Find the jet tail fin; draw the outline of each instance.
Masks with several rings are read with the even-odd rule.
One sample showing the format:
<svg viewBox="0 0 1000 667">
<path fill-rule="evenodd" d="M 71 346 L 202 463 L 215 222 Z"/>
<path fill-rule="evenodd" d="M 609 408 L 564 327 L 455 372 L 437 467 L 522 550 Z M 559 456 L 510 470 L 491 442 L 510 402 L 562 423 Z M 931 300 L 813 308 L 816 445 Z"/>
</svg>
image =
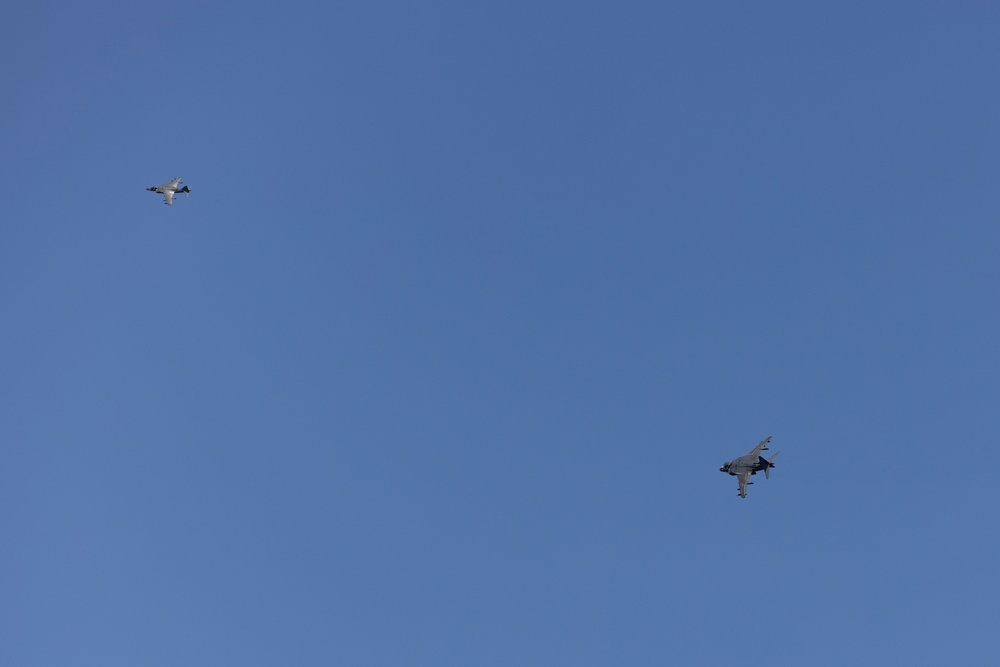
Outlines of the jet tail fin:
<svg viewBox="0 0 1000 667">
<path fill-rule="evenodd" d="M 185 186 L 177 191 L 178 193 L 183 192 L 187 198 L 188 195 L 189 197 L 190 189 L 186 184 Z"/>
<path fill-rule="evenodd" d="M 769 472 L 770 468 L 774 467 L 774 460 L 780 452 L 780 451 L 774 453 L 771 458 L 766 460 L 767 465 L 764 470 L 766 479 L 769 479 Z"/>
</svg>

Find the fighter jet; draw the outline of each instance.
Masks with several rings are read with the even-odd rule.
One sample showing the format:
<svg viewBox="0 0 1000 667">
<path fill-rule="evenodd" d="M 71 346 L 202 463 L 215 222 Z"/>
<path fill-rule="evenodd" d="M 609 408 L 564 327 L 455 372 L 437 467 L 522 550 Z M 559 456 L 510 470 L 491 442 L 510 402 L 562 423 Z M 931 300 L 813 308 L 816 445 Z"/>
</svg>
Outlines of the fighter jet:
<svg viewBox="0 0 1000 667">
<path fill-rule="evenodd" d="M 172 205 L 172 200 L 175 193 L 184 193 L 187 197 L 190 191 L 189 186 L 178 187 L 181 181 L 181 177 L 177 177 L 169 183 L 161 185 L 146 188 L 146 190 L 156 192 L 164 195 L 166 205 Z"/>
<path fill-rule="evenodd" d="M 739 489 L 738 493 L 741 498 L 746 498 L 746 486 L 754 483 L 748 481 L 750 476 L 761 470 L 769 480 L 769 469 L 775 467 L 773 461 L 780 452 L 775 452 L 771 459 L 765 459 L 759 454 L 764 450 L 768 450 L 767 444 L 772 440 L 770 435 L 757 445 L 751 452 L 732 461 L 724 463 L 719 470 L 738 477 L 739 483 Z"/>
</svg>

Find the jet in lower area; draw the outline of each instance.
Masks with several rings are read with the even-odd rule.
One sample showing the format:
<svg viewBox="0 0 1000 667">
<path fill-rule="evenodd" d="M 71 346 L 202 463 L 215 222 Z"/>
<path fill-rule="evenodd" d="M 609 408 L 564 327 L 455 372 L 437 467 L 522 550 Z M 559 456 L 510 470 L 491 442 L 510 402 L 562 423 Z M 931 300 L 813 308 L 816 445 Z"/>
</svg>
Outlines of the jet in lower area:
<svg viewBox="0 0 1000 667">
<path fill-rule="evenodd" d="M 146 190 L 156 192 L 164 195 L 166 205 L 172 205 L 172 201 L 174 194 L 183 193 L 188 196 L 190 192 L 189 186 L 178 187 L 181 181 L 181 177 L 177 177 L 169 183 L 157 186 L 148 187 Z"/>
<path fill-rule="evenodd" d="M 773 461 L 780 452 L 775 452 L 771 459 L 764 459 L 760 454 L 763 450 L 768 450 L 767 444 L 772 440 L 770 435 L 757 445 L 751 452 L 732 461 L 724 463 L 719 470 L 738 477 L 739 483 L 739 489 L 738 493 L 741 498 L 746 498 L 746 486 L 753 484 L 749 479 L 751 475 L 755 475 L 759 470 L 764 472 L 765 478 L 769 479 L 769 469 L 775 467 Z"/>
</svg>

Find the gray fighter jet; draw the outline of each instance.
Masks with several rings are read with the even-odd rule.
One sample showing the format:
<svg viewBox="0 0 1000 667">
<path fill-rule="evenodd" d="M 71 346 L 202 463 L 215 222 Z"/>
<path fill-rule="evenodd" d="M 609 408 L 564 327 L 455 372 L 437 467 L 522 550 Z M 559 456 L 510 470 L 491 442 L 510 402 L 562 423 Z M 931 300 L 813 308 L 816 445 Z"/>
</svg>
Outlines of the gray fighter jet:
<svg viewBox="0 0 1000 667">
<path fill-rule="evenodd" d="M 187 197 L 190 191 L 189 186 L 178 187 L 181 181 L 181 177 L 178 177 L 169 183 L 157 186 L 148 187 L 146 190 L 156 192 L 164 195 L 166 205 L 172 205 L 172 200 L 175 193 L 184 193 Z"/>
<path fill-rule="evenodd" d="M 754 483 L 748 481 L 751 475 L 755 475 L 757 471 L 762 471 L 769 480 L 769 469 L 775 467 L 773 461 L 780 452 L 775 452 L 771 459 L 765 459 L 759 454 L 764 450 L 768 450 L 767 444 L 772 440 L 770 435 L 757 445 L 751 452 L 732 461 L 724 463 L 720 470 L 738 478 L 739 482 L 739 497 L 746 498 L 746 486 Z"/>
</svg>

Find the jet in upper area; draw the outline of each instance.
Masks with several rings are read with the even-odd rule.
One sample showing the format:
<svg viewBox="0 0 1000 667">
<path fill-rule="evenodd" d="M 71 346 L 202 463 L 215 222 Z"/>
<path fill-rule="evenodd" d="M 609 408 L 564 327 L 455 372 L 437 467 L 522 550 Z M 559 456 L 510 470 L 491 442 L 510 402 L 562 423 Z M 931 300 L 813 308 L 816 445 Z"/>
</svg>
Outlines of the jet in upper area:
<svg viewBox="0 0 1000 667">
<path fill-rule="evenodd" d="M 177 177 L 169 183 L 157 186 L 148 187 L 146 190 L 156 192 L 164 195 L 166 205 L 172 205 L 173 196 L 178 193 L 184 193 L 187 197 L 190 191 L 189 186 L 178 187 L 181 181 L 181 177 Z"/>
<path fill-rule="evenodd" d="M 770 459 L 765 459 L 759 454 L 764 450 L 768 450 L 767 444 L 772 440 L 770 435 L 757 445 L 751 452 L 732 461 L 724 463 L 719 470 L 738 477 L 739 483 L 739 497 L 746 498 L 746 486 L 754 483 L 749 482 L 749 477 L 759 471 L 763 471 L 767 479 L 769 479 L 769 469 L 775 467 L 773 461 L 780 452 L 776 452 Z"/>
</svg>

